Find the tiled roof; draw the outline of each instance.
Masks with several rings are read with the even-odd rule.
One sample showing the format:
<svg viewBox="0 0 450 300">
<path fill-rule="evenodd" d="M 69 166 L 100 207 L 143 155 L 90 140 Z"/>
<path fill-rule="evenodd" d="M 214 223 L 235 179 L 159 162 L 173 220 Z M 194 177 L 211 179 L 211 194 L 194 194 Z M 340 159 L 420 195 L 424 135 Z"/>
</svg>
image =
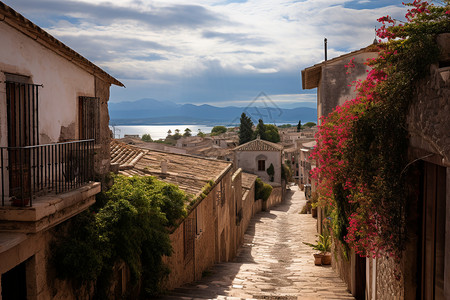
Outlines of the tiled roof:
<svg viewBox="0 0 450 300">
<path fill-rule="evenodd" d="M 279 151 L 283 150 L 283 146 L 282 145 L 263 140 L 259 139 L 256 139 L 239 146 L 233 149 L 236 151 Z"/>
<path fill-rule="evenodd" d="M 138 159 L 132 168 L 123 169 L 118 172 L 121 174 L 131 176 L 135 175 L 142 176 L 155 176 L 166 182 L 178 185 L 182 190 L 191 195 L 198 196 L 208 181 L 212 180 L 216 181 L 222 177 L 227 171 L 231 169 L 231 163 L 219 160 L 196 157 L 190 155 L 170 153 L 152 150 L 148 151 L 142 149 L 138 147 L 117 142 L 114 147 L 123 149 L 120 151 L 116 150 L 114 154 L 111 148 L 111 158 L 113 162 L 117 159 L 114 156 L 115 153 L 124 153 L 128 152 L 130 156 L 139 151 L 144 151 L 144 155 Z M 167 172 L 163 173 L 161 169 L 161 162 L 167 162 Z"/>
<path fill-rule="evenodd" d="M 107 82 L 119 86 L 124 86 L 122 83 L 82 56 L 78 53 L 55 38 L 35 24 L 11 8 L 0 1 L 0 18 L 1 22 L 4 22 L 13 27 L 50 50 L 56 53 L 98 77 L 101 78 Z"/>
<path fill-rule="evenodd" d="M 122 170 L 132 168 L 136 163 L 144 154 L 148 152 L 148 150 L 146 150 L 128 145 L 117 141 L 113 139 L 110 144 L 111 152 L 111 164 L 119 164 L 119 169 Z"/>
</svg>

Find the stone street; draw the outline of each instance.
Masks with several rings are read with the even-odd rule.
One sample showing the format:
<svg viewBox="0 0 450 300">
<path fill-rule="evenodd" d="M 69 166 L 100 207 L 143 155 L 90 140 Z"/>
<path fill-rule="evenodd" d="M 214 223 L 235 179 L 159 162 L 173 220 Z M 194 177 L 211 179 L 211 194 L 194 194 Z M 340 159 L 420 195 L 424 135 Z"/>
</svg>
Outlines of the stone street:
<svg viewBox="0 0 450 300">
<path fill-rule="evenodd" d="M 251 221 L 245 235 L 245 240 L 236 257 L 232 262 L 217 264 L 198 282 L 176 289 L 160 299 L 354 299 L 347 290 L 346 286 L 330 266 L 314 266 L 313 250 L 301 242 L 307 242 L 314 243 L 316 239 L 316 219 L 312 218 L 310 214 L 299 214 L 305 202 L 304 193 L 295 186 L 292 186 L 283 203 L 273 208 L 268 212 L 259 212 Z"/>
</svg>

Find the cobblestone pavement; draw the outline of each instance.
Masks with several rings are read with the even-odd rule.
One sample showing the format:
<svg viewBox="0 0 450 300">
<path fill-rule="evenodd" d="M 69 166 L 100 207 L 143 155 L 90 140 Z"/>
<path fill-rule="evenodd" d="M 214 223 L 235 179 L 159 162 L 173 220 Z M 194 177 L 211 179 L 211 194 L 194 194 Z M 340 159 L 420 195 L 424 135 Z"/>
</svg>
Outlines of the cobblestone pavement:
<svg viewBox="0 0 450 300">
<path fill-rule="evenodd" d="M 175 290 L 160 299 L 291 299 L 354 299 L 347 290 L 346 286 L 330 266 L 314 266 L 313 250 L 301 242 L 314 242 L 316 238 L 316 220 L 309 215 L 299 214 L 305 202 L 304 193 L 295 186 L 292 186 L 284 202 L 267 212 L 258 213 L 251 221 L 245 235 L 244 245 L 240 248 L 237 256 L 232 262 L 217 264 L 202 280 Z"/>
</svg>

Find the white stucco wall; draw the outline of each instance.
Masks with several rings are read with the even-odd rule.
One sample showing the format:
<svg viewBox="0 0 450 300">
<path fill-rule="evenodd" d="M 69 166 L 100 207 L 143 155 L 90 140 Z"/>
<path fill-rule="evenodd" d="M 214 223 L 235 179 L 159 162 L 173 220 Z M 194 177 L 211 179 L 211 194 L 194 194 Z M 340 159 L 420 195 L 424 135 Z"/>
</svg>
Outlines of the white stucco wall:
<svg viewBox="0 0 450 300">
<path fill-rule="evenodd" d="M 78 137 L 78 113 L 78 96 L 95 96 L 95 89 L 94 76 L 52 51 L 43 46 L 17 30 L 0 21 L 0 73 L 9 73 L 30 76 L 32 84 L 43 84 L 44 88 L 39 88 L 39 128 L 41 144 L 57 142 L 60 135 L 61 126 L 74 126 L 75 130 L 74 139 Z M 6 111 L 6 99 L 3 74 L 0 77 L 0 111 Z M 0 116 L 0 140 L 2 146 L 6 146 L 6 126 L 1 126 L 6 123 L 3 112 Z"/>
<path fill-rule="evenodd" d="M 281 151 L 236 151 L 235 156 L 236 160 L 237 168 L 242 168 L 243 171 L 257 175 L 265 181 L 269 182 L 269 176 L 266 171 L 258 171 L 258 156 L 263 155 L 266 157 L 265 167 L 268 168 L 272 162 L 275 172 L 274 178 L 274 182 L 281 183 Z"/>
</svg>

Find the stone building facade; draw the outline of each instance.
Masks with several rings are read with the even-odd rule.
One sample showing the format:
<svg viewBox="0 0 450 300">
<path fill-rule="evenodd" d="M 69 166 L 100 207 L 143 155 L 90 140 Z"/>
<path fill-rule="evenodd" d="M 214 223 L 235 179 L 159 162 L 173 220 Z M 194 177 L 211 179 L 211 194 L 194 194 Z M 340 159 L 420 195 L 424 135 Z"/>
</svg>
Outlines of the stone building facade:
<svg viewBox="0 0 450 300">
<path fill-rule="evenodd" d="M 408 240 L 399 267 L 391 258 L 383 257 L 375 259 L 358 257 L 353 252 L 349 254 L 349 259 L 345 260 L 341 249 L 335 248 L 336 253 L 333 265 L 347 284 L 350 291 L 358 299 L 450 299 L 450 146 L 450 122 L 448 117 L 450 113 L 450 34 L 440 34 L 436 40 L 441 52 L 438 62 L 430 66 L 429 73 L 425 78 L 416 83 L 414 94 L 405 125 L 409 134 L 408 159 L 411 163 L 407 167 L 413 170 L 408 176 L 409 188 L 407 219 Z M 318 85 L 318 102 L 330 102 L 318 109 L 324 114 L 329 112 L 328 105 L 342 104 L 331 96 L 331 98 L 324 97 L 324 90 L 334 91 L 336 82 L 345 87 L 351 82 L 342 82 L 337 79 L 318 75 L 317 65 L 302 71 L 303 88 L 311 88 Z M 346 73 L 341 63 L 341 73 Z M 355 56 L 350 53 L 343 58 Z M 309 85 L 308 80 L 315 82 Z M 337 73 L 335 77 L 343 77 Z M 311 79 L 314 74 L 316 80 Z"/>
<path fill-rule="evenodd" d="M 0 156 L 0 198 L 0 270 L 1 278 L 0 293 L 5 300 L 20 297 L 30 299 L 74 299 L 80 296 L 74 294 L 70 285 L 54 278 L 54 272 L 48 262 L 51 254 L 50 244 L 54 237 L 55 228 L 86 209 L 95 202 L 95 195 L 101 191 L 101 184 L 93 179 L 101 179 L 109 170 L 110 157 L 109 152 L 108 104 L 110 84 L 124 85 L 6 5 L 0 2 Z"/>
</svg>

